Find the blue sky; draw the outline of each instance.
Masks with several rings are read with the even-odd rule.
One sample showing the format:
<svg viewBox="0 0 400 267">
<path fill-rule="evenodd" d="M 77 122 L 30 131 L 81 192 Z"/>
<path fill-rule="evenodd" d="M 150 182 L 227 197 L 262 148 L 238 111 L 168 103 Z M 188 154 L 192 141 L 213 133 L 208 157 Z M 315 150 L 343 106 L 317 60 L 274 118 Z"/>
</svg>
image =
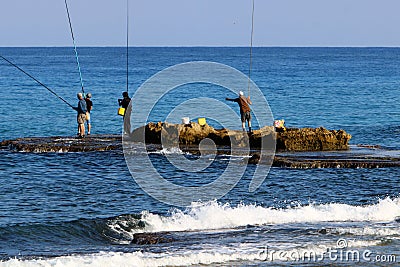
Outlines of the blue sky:
<svg viewBox="0 0 400 267">
<path fill-rule="evenodd" d="M 254 46 L 400 46 L 400 0 L 256 0 Z M 251 0 L 130 0 L 130 45 L 135 46 L 248 46 L 250 41 L 251 19 Z M 0 7 L 0 46 L 72 46 L 64 0 L 2 0 Z M 68 0 L 77 46 L 125 46 L 126 32 L 126 0 Z"/>
</svg>

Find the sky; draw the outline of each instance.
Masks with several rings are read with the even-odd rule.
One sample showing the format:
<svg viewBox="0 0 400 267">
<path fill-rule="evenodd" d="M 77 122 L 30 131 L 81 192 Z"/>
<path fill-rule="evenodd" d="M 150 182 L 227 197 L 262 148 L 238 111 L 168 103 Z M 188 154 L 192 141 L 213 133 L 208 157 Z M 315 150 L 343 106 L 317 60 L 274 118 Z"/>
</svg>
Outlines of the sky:
<svg viewBox="0 0 400 267">
<path fill-rule="evenodd" d="M 400 0 L 255 0 L 254 39 L 253 46 L 400 46 Z M 130 46 L 250 46 L 251 22 L 252 0 L 129 0 L 129 30 Z M 27 46 L 71 46 L 72 44 L 64 0 L 1 0 L 0 9 L 0 47 Z M 126 46 L 126 0 L 68 0 L 74 35 L 78 46 Z"/>
</svg>

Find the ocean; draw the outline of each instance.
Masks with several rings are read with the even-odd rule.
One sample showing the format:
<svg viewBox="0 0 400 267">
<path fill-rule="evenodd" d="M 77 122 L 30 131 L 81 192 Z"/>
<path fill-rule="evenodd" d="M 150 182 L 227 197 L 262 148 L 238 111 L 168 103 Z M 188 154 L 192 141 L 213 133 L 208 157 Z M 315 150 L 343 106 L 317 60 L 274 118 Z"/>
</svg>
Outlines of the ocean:
<svg viewBox="0 0 400 267">
<path fill-rule="evenodd" d="M 335 168 L 313 169 L 269 168 L 265 166 L 248 166 L 236 177 L 239 181 L 227 194 L 217 199 L 195 202 L 183 207 L 162 202 L 148 195 L 132 177 L 122 151 L 75 153 L 26 153 L 2 149 L 0 153 L 0 266 L 300 266 L 350 266 L 357 265 L 386 266 L 400 262 L 400 168 L 352 169 Z M 274 119 L 284 119 L 287 127 L 323 127 L 336 130 L 343 129 L 352 135 L 350 151 L 363 149 L 368 153 L 400 157 L 400 48 L 304 48 L 256 47 L 253 51 L 252 79 L 267 100 Z M 76 112 L 40 85 L 4 61 L 0 61 L 0 140 L 41 136 L 77 136 Z M 118 100 L 126 89 L 126 48 L 111 47 L 93 48 L 78 48 L 85 91 L 93 94 L 92 134 L 123 134 L 122 118 L 117 115 Z M 174 65 L 194 61 L 208 61 L 227 65 L 247 75 L 249 71 L 249 48 L 178 47 L 148 48 L 131 47 L 129 53 L 129 92 L 132 96 L 138 88 L 155 74 Z M 81 90 L 74 50 L 69 48 L 0 48 L 0 53 L 46 85 L 72 105 L 77 106 L 76 94 Z M 212 163 L 202 171 L 192 172 L 176 168 L 169 162 L 194 157 L 179 150 L 165 150 L 134 154 L 134 160 L 150 159 L 154 168 L 169 180 L 183 186 L 203 185 L 220 177 L 229 164 L 240 167 L 243 158 L 222 154 L 208 160 Z M 193 98 L 210 98 L 227 104 L 234 112 L 238 112 L 237 103 L 227 103 L 224 98 L 236 96 L 225 88 L 204 83 L 191 83 L 178 87 L 159 98 L 147 121 L 165 121 L 177 105 Z M 267 177 L 255 192 L 249 192 L 249 185 L 256 168 Z M 204 106 L 213 111 L 214 119 L 209 123 L 216 126 L 227 115 L 208 102 Z M 227 120 L 223 125 L 233 129 L 241 129 L 240 120 Z M 145 177 L 151 175 L 151 169 L 135 168 L 134 174 Z M 133 103 L 134 114 L 144 108 L 139 100 Z M 140 235 L 158 240 L 155 244 L 140 241 Z M 254 129 L 262 126 L 255 122 Z"/>
</svg>

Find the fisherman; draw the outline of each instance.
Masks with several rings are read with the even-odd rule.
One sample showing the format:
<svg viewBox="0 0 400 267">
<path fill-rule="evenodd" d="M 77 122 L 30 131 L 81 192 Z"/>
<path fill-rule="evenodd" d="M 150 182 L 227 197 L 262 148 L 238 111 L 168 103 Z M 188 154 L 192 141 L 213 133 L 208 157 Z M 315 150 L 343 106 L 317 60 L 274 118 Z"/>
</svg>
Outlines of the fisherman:
<svg viewBox="0 0 400 267">
<path fill-rule="evenodd" d="M 77 96 L 79 100 L 78 105 L 79 106 L 75 107 L 72 108 L 78 112 L 77 116 L 78 130 L 78 138 L 83 138 L 85 135 L 85 124 L 87 108 L 86 102 L 84 98 L 82 93 L 78 93 Z"/>
<path fill-rule="evenodd" d="M 123 99 L 118 99 L 119 106 L 125 109 L 125 112 L 123 116 L 124 120 L 124 134 L 130 134 L 131 128 L 130 120 L 131 110 L 128 110 L 128 109 L 131 99 L 129 96 L 128 91 L 127 93 L 126 91 L 122 93 Z"/>
<path fill-rule="evenodd" d="M 239 93 L 239 97 L 234 99 L 226 98 L 226 100 L 236 102 L 239 104 L 241 117 L 242 127 L 243 131 L 246 131 L 245 124 L 246 120 L 248 122 L 249 132 L 250 133 L 252 133 L 251 124 L 251 110 L 249 105 L 253 104 L 252 103 L 249 95 L 247 98 L 245 97 L 243 92 L 241 90 Z"/>
<path fill-rule="evenodd" d="M 90 114 L 93 106 L 93 104 L 91 100 L 92 95 L 91 93 L 87 93 L 85 99 L 87 108 L 86 117 L 87 126 L 88 130 L 87 134 L 90 135 L 91 131 L 91 118 Z"/>
</svg>

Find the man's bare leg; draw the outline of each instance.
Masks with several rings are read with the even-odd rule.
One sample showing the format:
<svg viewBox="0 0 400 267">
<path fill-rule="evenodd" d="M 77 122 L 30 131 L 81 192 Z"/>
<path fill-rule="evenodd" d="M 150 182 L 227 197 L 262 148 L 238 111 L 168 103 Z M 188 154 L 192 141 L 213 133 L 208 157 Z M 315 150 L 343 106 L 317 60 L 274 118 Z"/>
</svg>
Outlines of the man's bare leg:
<svg viewBox="0 0 400 267">
<path fill-rule="evenodd" d="M 80 124 L 79 127 L 80 125 L 80 135 L 83 136 L 85 135 L 85 128 L 84 124 Z"/>
</svg>

